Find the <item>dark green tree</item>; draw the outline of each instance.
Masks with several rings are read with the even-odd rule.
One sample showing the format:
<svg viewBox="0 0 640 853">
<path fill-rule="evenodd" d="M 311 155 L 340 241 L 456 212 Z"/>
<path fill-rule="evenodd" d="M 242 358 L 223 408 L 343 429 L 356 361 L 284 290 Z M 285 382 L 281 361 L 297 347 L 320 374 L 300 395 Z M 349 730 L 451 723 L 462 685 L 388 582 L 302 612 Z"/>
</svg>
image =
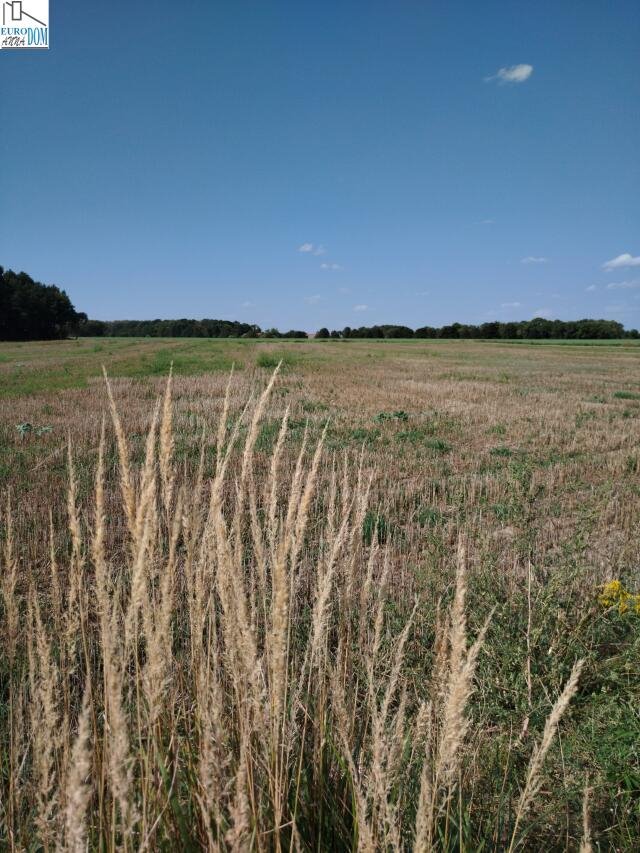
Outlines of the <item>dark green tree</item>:
<svg viewBox="0 0 640 853">
<path fill-rule="evenodd" d="M 44 340 L 61 339 L 75 333 L 81 323 L 86 319 L 86 315 L 77 312 L 65 291 L 54 285 L 45 285 L 34 280 L 24 272 L 17 273 L 0 267 L 0 340 Z"/>
</svg>

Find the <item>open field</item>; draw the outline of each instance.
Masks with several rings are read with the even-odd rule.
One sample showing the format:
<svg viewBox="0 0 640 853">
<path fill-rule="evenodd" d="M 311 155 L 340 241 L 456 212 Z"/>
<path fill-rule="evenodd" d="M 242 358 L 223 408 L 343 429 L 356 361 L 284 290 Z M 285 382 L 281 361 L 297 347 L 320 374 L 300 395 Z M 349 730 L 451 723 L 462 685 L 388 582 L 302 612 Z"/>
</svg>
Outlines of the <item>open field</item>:
<svg viewBox="0 0 640 853">
<path fill-rule="evenodd" d="M 635 342 L 584 342 L 341 341 L 104 339 L 0 345 L 0 543 L 3 547 L 0 686 L 0 847 L 90 849 L 526 850 L 635 849 L 640 818 L 640 349 Z M 120 421 L 113 420 L 101 368 L 105 364 Z M 260 397 L 279 362 L 281 367 L 267 398 Z M 577 661 L 584 661 L 576 687 L 570 677 Z M 171 362 L 175 373 L 170 398 L 165 391 Z M 67 442 L 73 458 L 71 491 Z"/>
<path fill-rule="evenodd" d="M 565 347 L 598 348 L 608 353 L 612 349 L 640 355 L 640 340 L 609 340 L 471 341 L 430 340 L 418 341 L 387 340 L 307 341 L 232 339 L 82 338 L 76 340 L 14 343 L 0 343 L 0 397 L 19 396 L 46 391 L 85 387 L 100 374 L 103 364 L 113 377 L 165 376 L 172 361 L 176 375 L 195 375 L 216 371 L 228 371 L 232 365 L 241 370 L 262 366 L 260 360 L 283 358 L 287 366 L 329 367 L 332 362 L 367 363 L 371 357 L 442 358 L 453 364 L 460 365 L 475 361 L 492 365 L 496 358 L 511 357 L 509 352 L 515 345 L 530 353 L 532 347 Z"/>
</svg>

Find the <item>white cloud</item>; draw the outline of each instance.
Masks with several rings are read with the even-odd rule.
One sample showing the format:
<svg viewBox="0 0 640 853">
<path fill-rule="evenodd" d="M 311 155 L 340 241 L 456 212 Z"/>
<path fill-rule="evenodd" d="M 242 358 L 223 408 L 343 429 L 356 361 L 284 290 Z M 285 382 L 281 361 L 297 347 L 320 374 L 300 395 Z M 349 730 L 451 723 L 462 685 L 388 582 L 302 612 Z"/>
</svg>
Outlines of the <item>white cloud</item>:
<svg viewBox="0 0 640 853">
<path fill-rule="evenodd" d="M 519 64 L 508 67 L 500 68 L 495 74 L 484 78 L 485 82 L 490 82 L 496 79 L 500 84 L 521 83 L 529 79 L 533 71 L 533 66 L 528 64 Z"/>
<path fill-rule="evenodd" d="M 597 290 L 597 286 L 594 284 L 593 284 L 584 289 L 587 292 L 594 292 Z"/>
<path fill-rule="evenodd" d="M 324 255 L 326 251 L 325 247 L 321 244 L 316 245 L 310 242 L 305 242 L 298 247 L 298 252 L 305 253 L 310 253 L 316 256 Z"/>
<path fill-rule="evenodd" d="M 422 290 L 424 291 L 419 291 L 415 293 L 416 296 L 423 297 L 430 295 L 430 291 L 426 290 Z"/>
<path fill-rule="evenodd" d="M 629 253 L 623 253 L 603 264 L 603 269 L 610 271 L 621 268 L 640 266 L 640 256 L 633 256 Z"/>
<path fill-rule="evenodd" d="M 634 289 L 640 287 L 640 282 L 639 278 L 634 280 L 630 280 L 610 283 L 606 286 L 608 290 L 623 289 Z"/>
<path fill-rule="evenodd" d="M 353 310 L 357 312 L 364 312 L 368 310 L 369 306 L 366 304 L 359 304 L 354 306 Z"/>
<path fill-rule="evenodd" d="M 350 288 L 344 287 L 342 287 L 338 289 L 338 292 L 342 294 L 350 294 L 351 292 Z"/>
<path fill-rule="evenodd" d="M 250 301 L 244 301 L 241 305 L 242 308 L 247 308 L 254 307 L 255 303 L 254 303 Z"/>
<path fill-rule="evenodd" d="M 488 218 L 490 219 L 485 219 L 480 221 L 481 226 L 482 225 L 491 225 L 495 224 L 495 220 Z"/>
<path fill-rule="evenodd" d="M 521 259 L 521 263 L 526 264 L 539 264 L 548 263 L 548 258 L 545 257 L 527 256 Z"/>
<path fill-rule="evenodd" d="M 319 294 L 315 294 L 310 296 L 305 297 L 305 302 L 310 305 L 316 304 L 320 302 L 322 298 Z"/>
<path fill-rule="evenodd" d="M 336 271 L 344 269 L 340 264 L 334 263 L 329 263 L 323 262 L 325 263 L 320 264 L 320 268 L 325 270 L 329 270 Z"/>
<path fill-rule="evenodd" d="M 508 309 L 521 307 L 521 303 L 516 301 L 514 302 L 506 302 L 501 304 L 502 309 Z"/>
</svg>

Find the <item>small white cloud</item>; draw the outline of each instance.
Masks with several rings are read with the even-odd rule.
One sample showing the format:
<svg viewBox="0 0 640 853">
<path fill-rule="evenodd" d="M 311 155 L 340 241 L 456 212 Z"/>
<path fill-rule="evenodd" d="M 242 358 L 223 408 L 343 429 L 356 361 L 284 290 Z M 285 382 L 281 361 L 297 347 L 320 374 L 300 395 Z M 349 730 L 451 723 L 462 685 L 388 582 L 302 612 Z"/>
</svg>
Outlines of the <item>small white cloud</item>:
<svg viewBox="0 0 640 853">
<path fill-rule="evenodd" d="M 247 308 L 254 307 L 254 303 L 250 301 L 244 301 L 241 305 L 242 308 Z"/>
<path fill-rule="evenodd" d="M 305 300 L 304 300 L 307 304 L 312 305 L 316 304 L 320 302 L 322 298 L 319 294 L 315 294 L 310 296 L 305 297 Z"/>
<path fill-rule="evenodd" d="M 320 268 L 325 270 L 338 271 L 343 269 L 342 265 L 335 263 L 329 263 L 323 262 L 325 263 L 320 264 Z"/>
<path fill-rule="evenodd" d="M 597 290 L 597 286 L 594 284 L 593 284 L 584 289 L 587 292 L 594 292 Z"/>
<path fill-rule="evenodd" d="M 368 310 L 369 306 L 366 304 L 359 304 L 354 306 L 353 310 L 356 312 L 364 312 Z"/>
<path fill-rule="evenodd" d="M 533 66 L 528 64 L 518 64 L 508 67 L 500 68 L 495 74 L 484 78 L 484 82 L 490 82 L 496 80 L 501 84 L 521 83 L 529 79 L 533 71 Z"/>
<path fill-rule="evenodd" d="M 535 317 L 539 317 L 547 319 L 552 319 L 555 313 L 551 309 L 547 308 L 539 308 L 534 311 L 533 316 Z"/>
<path fill-rule="evenodd" d="M 506 302 L 501 304 L 502 309 L 509 309 L 521 307 L 521 303 L 516 301 L 514 302 Z"/>
<path fill-rule="evenodd" d="M 489 219 L 485 219 L 480 221 L 481 226 L 482 225 L 491 225 L 495 224 L 495 220 L 490 218 Z"/>
<path fill-rule="evenodd" d="M 350 294 L 351 292 L 350 288 L 344 287 L 342 287 L 338 289 L 338 292 L 342 294 Z"/>
<path fill-rule="evenodd" d="M 526 264 L 539 264 L 548 263 L 548 258 L 545 257 L 527 256 L 521 259 L 521 263 Z"/>
<path fill-rule="evenodd" d="M 640 287 L 640 280 L 639 279 L 624 281 L 608 283 L 607 288 L 608 290 L 625 289 L 634 289 Z"/>
<path fill-rule="evenodd" d="M 621 268 L 640 266 L 640 256 L 633 256 L 629 253 L 623 253 L 603 264 L 603 269 L 609 271 Z"/>
<path fill-rule="evenodd" d="M 298 247 L 298 252 L 305 253 L 310 253 L 316 256 L 324 255 L 326 251 L 325 247 L 321 244 L 316 245 L 310 242 L 305 242 Z"/>
<path fill-rule="evenodd" d="M 426 290 L 422 290 L 424 291 L 419 291 L 415 293 L 416 296 L 423 297 L 430 295 L 430 291 Z"/>
</svg>

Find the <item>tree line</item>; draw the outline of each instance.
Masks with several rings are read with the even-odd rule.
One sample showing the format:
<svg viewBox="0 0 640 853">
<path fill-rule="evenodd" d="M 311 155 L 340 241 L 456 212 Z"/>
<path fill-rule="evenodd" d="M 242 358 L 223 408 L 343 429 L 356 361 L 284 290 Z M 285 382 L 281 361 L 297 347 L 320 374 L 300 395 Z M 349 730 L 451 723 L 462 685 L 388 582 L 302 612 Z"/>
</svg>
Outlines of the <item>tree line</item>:
<svg viewBox="0 0 640 853">
<path fill-rule="evenodd" d="M 575 321 L 562 321 L 537 317 L 530 320 L 506 322 L 491 321 L 479 325 L 455 323 L 441 327 L 423 326 L 414 330 L 409 327 L 400 325 L 378 325 L 354 328 L 348 326 L 341 330 L 329 330 L 323 326 L 316 334 L 315 338 L 326 339 L 379 338 L 452 339 L 604 339 L 638 338 L 639 334 L 636 329 L 627 330 L 617 321 L 598 319 L 583 319 Z"/>
<path fill-rule="evenodd" d="M 234 321 L 211 319 L 206 318 L 201 320 L 189 319 L 167 320 L 126 320 L 108 321 L 88 320 L 79 327 L 78 332 L 79 336 L 140 337 L 238 338 L 308 338 L 307 332 L 300 330 L 292 330 L 281 332 L 274 328 L 263 331 L 258 325 Z"/>
<path fill-rule="evenodd" d="M 60 339 L 75 335 L 86 337 L 180 337 L 216 338 L 309 338 L 308 332 L 292 329 L 284 333 L 274 328 L 263 330 L 256 324 L 214 319 L 140 320 L 104 321 L 89 319 L 85 313 L 76 311 L 67 294 L 55 285 L 46 285 L 36 281 L 24 272 L 17 273 L 0 267 L 0 340 L 41 340 Z M 467 339 L 606 339 L 639 338 L 637 329 L 627 330 L 617 321 L 598 319 L 583 319 L 575 321 L 562 321 L 537 317 L 530 320 L 511 322 L 490 321 L 479 325 L 455 323 L 441 327 L 425 326 L 414 329 L 407 326 L 390 324 L 356 327 L 347 326 L 340 330 L 319 329 L 315 334 L 316 339 Z"/>
<path fill-rule="evenodd" d="M 531 320 L 515 322 L 489 322 L 478 325 L 454 323 L 440 327 L 425 326 L 415 329 L 402 325 L 386 325 L 363 326 L 355 328 L 347 326 L 340 330 L 319 329 L 313 336 L 316 340 L 375 339 L 523 339 L 608 339 L 639 338 L 637 329 L 627 330 L 617 321 L 598 319 L 585 319 L 574 321 L 551 320 L 538 317 Z M 102 321 L 88 320 L 79 327 L 80 336 L 148 337 L 204 337 L 293 338 L 304 339 L 310 337 L 307 332 L 300 330 L 281 332 L 274 328 L 263 330 L 257 325 L 223 320 L 180 320 L 121 321 Z"/>
</svg>

